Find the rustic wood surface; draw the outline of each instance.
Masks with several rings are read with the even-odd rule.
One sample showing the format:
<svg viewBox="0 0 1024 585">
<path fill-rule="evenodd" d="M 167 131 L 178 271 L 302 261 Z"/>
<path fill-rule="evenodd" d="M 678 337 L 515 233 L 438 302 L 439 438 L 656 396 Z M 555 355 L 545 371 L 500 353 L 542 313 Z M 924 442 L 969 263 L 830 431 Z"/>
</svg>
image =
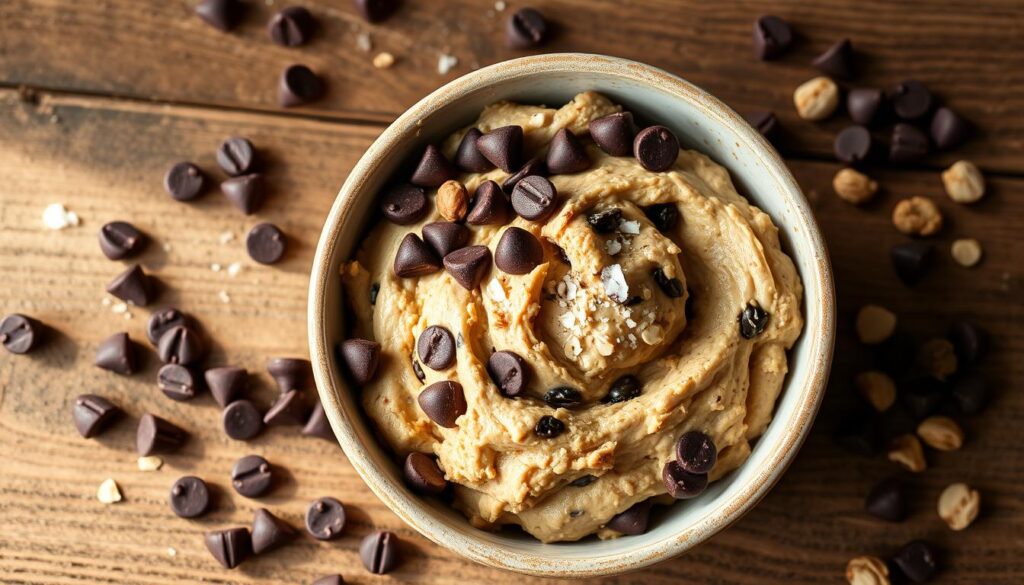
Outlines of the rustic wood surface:
<svg viewBox="0 0 1024 585">
<path fill-rule="evenodd" d="M 339 572 L 351 582 L 545 582 L 487 570 L 433 545 L 404 526 L 368 491 L 334 444 L 300 436 L 296 428 L 272 428 L 250 444 L 231 441 L 221 432 L 217 407 L 207 395 L 187 404 L 169 401 L 155 387 L 156 358 L 142 333 L 149 310 L 133 308 L 128 319 L 102 303 L 104 286 L 123 266 L 101 256 L 95 239 L 98 226 L 113 219 L 129 219 L 153 238 L 141 261 L 164 285 L 158 304 L 177 305 L 200 319 L 213 345 L 210 364 L 239 364 L 254 373 L 256 399 L 266 405 L 275 392 L 262 364 L 271 355 L 305 355 L 305 300 L 308 267 L 323 218 L 348 170 L 389 118 L 432 88 L 472 67 L 513 56 L 498 44 L 501 24 L 490 3 L 460 1 L 425 10 L 413 2 L 385 26 L 368 27 L 354 16 L 347 0 L 308 2 L 325 24 L 312 46 L 293 52 L 269 44 L 260 26 L 271 9 L 259 3 L 238 33 L 226 36 L 194 20 L 185 2 L 89 2 L 8 0 L 0 4 L 0 85 L 0 143 L 0 313 L 31 313 L 54 329 L 46 344 L 28 357 L 0 352 L 0 583 L 309 583 L 319 574 Z M 945 562 L 940 583 L 1019 584 L 1024 578 L 1024 497 L 1020 421 L 1024 420 L 1023 349 L 1024 222 L 1023 11 L 1017 2 L 933 2 L 926 8 L 865 2 L 772 3 L 751 1 L 726 9 L 709 4 L 637 3 L 629 20 L 612 3 L 536 2 L 566 24 L 549 50 L 584 50 L 633 56 L 688 76 L 741 110 L 775 108 L 790 132 L 784 149 L 826 232 L 837 276 L 841 325 L 833 384 L 812 436 L 776 489 L 740 523 L 683 557 L 606 583 L 840 583 L 846 560 L 860 553 L 885 555 L 910 538 L 925 537 L 941 545 Z M 913 478 L 914 516 L 902 525 L 883 524 L 862 513 L 863 497 L 873 483 L 897 470 L 882 457 L 858 458 L 838 449 L 830 435 L 857 403 L 848 379 L 868 362 L 852 335 L 853 315 L 867 301 L 891 307 L 908 330 L 922 337 L 941 334 L 954 314 L 970 313 L 993 332 L 995 350 L 982 367 L 998 392 L 986 413 L 967 422 L 968 440 L 962 451 L 929 455 L 931 469 Z M 838 166 L 824 159 L 837 121 L 820 126 L 797 122 L 789 105 L 792 86 L 814 74 L 805 61 L 839 35 L 849 35 L 871 55 L 865 83 L 887 83 L 908 76 L 921 78 L 979 124 L 983 135 L 955 154 L 976 160 L 989 172 L 989 196 L 968 209 L 947 200 L 936 171 L 949 157 L 937 157 L 913 170 L 874 172 L 885 190 L 877 202 L 859 210 L 836 200 L 829 183 Z M 202 545 L 202 530 L 249 523 L 254 509 L 263 505 L 299 527 L 308 501 L 331 494 L 348 504 L 349 528 L 341 540 L 323 544 L 308 538 L 228 572 L 215 563 Z M 270 195 L 258 214 L 245 218 L 214 190 L 192 205 L 173 202 L 162 191 L 161 178 L 169 164 L 189 158 L 220 179 L 212 153 L 224 136 L 248 135 L 267 158 Z M 929 196 L 941 205 L 949 224 L 938 239 L 938 267 L 912 292 L 898 283 L 887 264 L 887 248 L 901 239 L 887 219 L 896 199 L 913 194 Z M 194 437 L 156 473 L 136 470 L 133 425 L 143 412 L 154 412 L 189 429 Z M 281 113 L 272 104 L 276 71 L 296 59 L 326 71 L 334 89 L 325 102 L 300 112 Z M 767 10 L 789 18 L 807 37 L 789 59 L 765 66 L 750 57 L 748 33 L 753 15 Z M 269 498 L 248 501 L 231 491 L 227 475 L 235 458 L 259 452 L 288 472 Z M 82 392 L 100 393 L 123 405 L 129 415 L 96 441 L 81 440 L 70 423 L 70 401 Z M 938 492 L 952 481 L 967 481 L 982 491 L 984 510 L 976 524 L 962 534 L 949 531 L 933 511 Z M 216 510 L 200 520 L 177 519 L 165 505 L 169 484 L 183 474 L 197 474 L 217 487 Z M 403 538 L 404 563 L 388 577 L 371 576 L 358 562 L 358 540 L 374 528 L 392 529 Z M 100 339 L 127 330 L 146 354 L 143 371 L 125 378 L 91 366 Z M 262 220 L 275 221 L 289 236 L 289 254 L 275 267 L 255 266 L 244 253 L 244 234 Z M 975 270 L 962 269 L 947 256 L 949 242 L 962 235 L 979 238 L 987 256 Z M 400 57 L 395 69 L 377 72 L 353 45 L 358 30 L 372 30 L 375 47 Z M 55 233 L 41 227 L 41 211 L 56 201 L 81 215 L 83 225 Z M 108 476 L 118 480 L 126 501 L 105 507 L 95 500 L 95 488 Z M 460 57 L 460 66 L 446 77 L 436 74 L 436 56 L 442 49 Z M 210 267 L 242 262 L 237 277 Z"/>
</svg>

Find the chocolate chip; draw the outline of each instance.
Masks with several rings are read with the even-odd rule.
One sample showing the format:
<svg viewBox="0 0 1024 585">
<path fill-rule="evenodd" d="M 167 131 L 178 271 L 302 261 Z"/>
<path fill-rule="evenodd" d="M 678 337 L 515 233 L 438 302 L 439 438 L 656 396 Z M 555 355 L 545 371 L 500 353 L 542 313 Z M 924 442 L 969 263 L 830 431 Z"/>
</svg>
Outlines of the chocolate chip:
<svg viewBox="0 0 1024 585">
<path fill-rule="evenodd" d="M 452 222 L 442 221 L 427 224 L 423 226 L 422 231 L 423 240 L 431 246 L 438 256 L 442 258 L 452 252 L 465 246 L 470 238 L 470 230 L 463 225 Z"/>
<path fill-rule="evenodd" d="M 494 253 L 494 263 L 502 271 L 509 274 L 520 275 L 529 273 L 544 260 L 543 248 L 539 240 L 530 232 L 515 226 L 507 228 L 499 240 Z"/>
<path fill-rule="evenodd" d="M 415 359 L 412 363 L 412 366 L 414 373 L 419 381 L 422 383 L 426 377 L 421 366 Z"/>
<path fill-rule="evenodd" d="M 488 247 L 481 245 L 468 246 L 452 252 L 444 256 L 443 263 L 445 268 L 452 278 L 467 290 L 473 290 L 478 287 L 489 270 L 492 262 L 492 256 Z"/>
<path fill-rule="evenodd" d="M 913 80 L 906 80 L 892 87 L 887 91 L 886 96 L 897 116 L 904 120 L 912 121 L 922 117 L 930 111 L 932 106 L 932 95 L 923 83 Z"/>
<path fill-rule="evenodd" d="M 430 368 L 438 371 L 447 369 L 455 363 L 456 357 L 456 351 L 454 338 L 449 330 L 441 326 L 428 326 L 418 337 L 417 346 L 417 352 L 420 360 Z"/>
<path fill-rule="evenodd" d="M 368 384 L 375 374 L 379 363 L 380 347 L 378 342 L 354 338 L 343 341 L 339 346 L 342 359 L 349 374 L 355 383 L 362 386 Z"/>
<path fill-rule="evenodd" d="M 467 411 L 467 407 L 462 386 L 455 381 L 445 380 L 427 386 L 418 396 L 418 403 L 423 412 L 435 423 L 446 428 L 456 428 L 456 419 Z"/>
<path fill-rule="evenodd" d="M 973 131 L 969 122 L 947 107 L 941 107 L 935 112 L 930 125 L 930 131 L 931 137 L 937 148 L 943 150 L 948 150 L 960 145 L 968 139 Z"/>
<path fill-rule="evenodd" d="M 205 176 L 197 166 L 189 162 L 180 162 L 170 168 L 164 178 L 164 187 L 167 193 L 174 199 L 178 201 L 189 201 L 195 199 L 203 192 L 205 184 Z"/>
<path fill-rule="evenodd" d="M 608 392 L 602 400 L 603 403 L 613 404 L 628 401 L 640 395 L 642 391 L 642 384 L 638 378 L 632 375 L 627 374 L 620 377 L 613 382 Z"/>
<path fill-rule="evenodd" d="M 323 497 L 313 501 L 309 506 L 305 518 L 305 526 L 310 535 L 319 540 L 332 540 L 338 538 L 341 534 L 346 522 L 346 514 L 343 504 L 335 498 L 329 497 Z"/>
<path fill-rule="evenodd" d="M 934 413 L 941 403 L 947 391 L 945 384 L 930 377 L 914 377 L 902 383 L 902 387 L 899 396 L 903 405 L 912 418 L 918 421 Z"/>
<path fill-rule="evenodd" d="M 364 538 L 360 545 L 360 557 L 365 568 L 373 574 L 384 574 L 390 572 L 398 562 L 398 538 L 395 534 L 385 531 L 375 531 Z"/>
<path fill-rule="evenodd" d="M 953 383 L 950 395 L 956 405 L 959 412 L 966 415 L 975 415 L 981 413 L 989 400 L 989 386 L 984 377 L 977 373 L 970 373 L 958 377 Z"/>
<path fill-rule="evenodd" d="M 123 375 L 130 375 L 135 371 L 137 360 L 135 348 L 126 331 L 112 335 L 101 342 L 98 346 L 95 361 L 95 366 Z"/>
<path fill-rule="evenodd" d="M 771 140 L 777 131 L 778 127 L 778 120 L 774 113 L 770 111 L 758 111 L 749 113 L 744 115 L 744 119 L 761 134 L 765 138 Z"/>
<path fill-rule="evenodd" d="M 685 470 L 679 462 L 673 460 L 667 463 L 663 469 L 662 476 L 669 495 L 676 499 L 689 499 L 698 496 L 706 489 L 708 482 L 708 474 L 694 474 Z"/>
<path fill-rule="evenodd" d="M 415 185 L 423 187 L 438 187 L 445 182 L 456 177 L 458 172 L 437 146 L 428 144 L 410 180 Z"/>
<path fill-rule="evenodd" d="M 698 431 L 688 431 L 681 436 L 676 445 L 676 455 L 679 465 L 686 471 L 693 474 L 705 474 L 710 472 L 717 461 L 717 449 L 713 440 L 705 433 Z"/>
<path fill-rule="evenodd" d="M 125 258 L 138 252 L 145 242 L 145 236 L 131 224 L 123 221 L 116 221 L 108 223 L 101 227 L 99 234 L 99 243 L 101 250 L 108 259 L 115 260 Z"/>
<path fill-rule="evenodd" d="M 0 341 L 7 351 L 16 354 L 26 354 L 33 349 L 41 336 L 42 326 L 33 318 L 16 313 L 5 316 L 0 323 Z"/>
<path fill-rule="evenodd" d="M 477 139 L 476 146 L 481 155 L 494 165 L 507 173 L 511 173 L 518 169 L 522 158 L 523 132 L 521 126 L 509 125 L 492 130 Z"/>
<path fill-rule="evenodd" d="M 651 499 L 636 503 L 626 510 L 612 517 L 605 526 L 624 535 L 634 535 L 641 534 L 647 531 L 650 511 L 652 504 Z"/>
<path fill-rule="evenodd" d="M 588 223 L 593 231 L 600 234 L 607 234 L 616 231 L 623 216 L 620 208 L 612 208 L 588 214 L 586 217 Z"/>
<path fill-rule="evenodd" d="M 231 472 L 231 483 L 235 491 L 241 495 L 250 498 L 256 498 L 268 493 L 273 481 L 273 471 L 268 461 L 259 455 L 249 455 L 236 460 Z"/>
<path fill-rule="evenodd" d="M 927 273 L 931 264 L 934 248 L 931 244 L 919 242 L 908 242 L 895 245 L 891 248 L 890 255 L 893 267 L 900 280 L 908 286 L 914 286 L 922 280 Z"/>
<path fill-rule="evenodd" d="M 529 369 L 524 359 L 516 353 L 507 350 L 492 353 L 487 362 L 487 372 L 503 396 L 511 398 L 521 395 L 526 389 L 530 376 Z"/>
<path fill-rule="evenodd" d="M 544 396 L 544 400 L 551 408 L 574 408 L 582 404 L 583 398 L 580 391 L 570 387 L 563 386 L 554 388 L 546 392 Z"/>
<path fill-rule="evenodd" d="M 889 159 L 893 162 L 901 163 L 918 161 L 928 154 L 929 148 L 928 137 L 916 127 L 905 123 L 897 123 L 893 129 L 890 144 Z"/>
<path fill-rule="evenodd" d="M 564 128 L 555 134 L 550 144 L 546 159 L 546 165 L 550 174 L 568 174 L 581 172 L 589 169 L 592 163 L 583 145 L 571 130 Z"/>
<path fill-rule="evenodd" d="M 547 177 L 549 174 L 545 159 L 539 155 L 528 161 L 512 175 L 506 178 L 501 185 L 504 192 L 510 194 L 514 193 L 514 190 L 521 180 L 529 176 Z"/>
<path fill-rule="evenodd" d="M 150 303 L 153 288 L 150 280 L 139 265 L 135 264 L 130 267 L 113 279 L 106 287 L 107 292 L 121 300 L 132 303 L 136 306 L 144 306 Z"/>
<path fill-rule="evenodd" d="M 441 269 L 441 262 L 432 248 L 425 243 L 415 233 L 408 233 L 400 244 L 394 260 L 393 269 L 395 274 L 400 277 L 405 278 L 424 276 L 436 272 Z"/>
<path fill-rule="evenodd" d="M 592 475 L 588 474 L 580 477 L 575 480 L 571 481 L 568 485 L 572 487 L 585 487 L 591 484 L 596 481 L 599 477 Z"/>
<path fill-rule="evenodd" d="M 343 576 L 336 574 L 332 575 L 328 575 L 322 576 L 316 579 L 311 585 L 344 585 L 345 582 Z"/>
<path fill-rule="evenodd" d="M 223 530 L 206 532 L 203 537 L 207 548 L 213 556 L 224 568 L 233 569 L 246 560 L 252 555 L 252 545 L 249 530 L 243 527 L 236 527 Z"/>
<path fill-rule="evenodd" d="M 186 401 L 194 398 L 197 392 L 197 386 L 195 378 L 191 370 L 181 365 L 175 364 L 166 364 L 159 369 L 157 376 L 157 382 L 160 389 L 167 397 L 177 401 Z"/>
<path fill-rule="evenodd" d="M 509 48 L 519 50 L 535 48 L 543 44 L 548 33 L 548 25 L 543 15 L 534 8 L 524 8 L 517 11 L 509 17 L 506 26 L 506 43 Z"/>
<path fill-rule="evenodd" d="M 353 0 L 354 5 L 360 14 L 366 21 L 374 23 L 383 21 L 390 17 L 399 6 L 399 0 Z"/>
<path fill-rule="evenodd" d="M 537 175 L 529 175 L 518 182 L 512 192 L 511 197 L 511 204 L 516 213 L 525 219 L 536 221 L 542 221 L 548 218 L 554 211 L 557 196 L 557 192 L 553 184 L 547 178 Z"/>
<path fill-rule="evenodd" d="M 316 25 L 312 15 L 306 8 L 299 6 L 290 6 L 276 13 L 268 23 L 268 34 L 273 41 L 280 45 L 290 47 L 300 46 L 307 43 Z"/>
<path fill-rule="evenodd" d="M 416 223 L 422 219 L 429 210 L 429 203 L 424 190 L 414 185 L 403 183 L 391 186 L 382 193 L 380 207 L 383 214 L 388 221 L 400 225 L 408 225 Z"/>
<path fill-rule="evenodd" d="M 534 432 L 538 437 L 548 439 L 557 437 L 565 431 L 565 423 L 553 416 L 545 415 L 539 419 L 534 428 Z"/>
<path fill-rule="evenodd" d="M 834 152 L 837 159 L 844 162 L 854 164 L 866 161 L 871 154 L 872 140 L 870 132 L 864 126 L 850 126 L 841 130 L 834 140 Z"/>
<path fill-rule="evenodd" d="M 72 411 L 74 425 L 83 438 L 92 438 L 102 433 L 111 422 L 121 414 L 121 409 L 103 397 L 91 394 L 82 394 L 75 399 Z"/>
<path fill-rule="evenodd" d="M 958 319 L 952 323 L 948 333 L 948 337 L 955 347 L 958 360 L 966 365 L 976 363 L 984 354 L 988 346 L 989 336 L 987 332 L 973 321 L 966 319 Z"/>
<path fill-rule="evenodd" d="M 181 428 L 159 417 L 146 413 L 140 418 L 137 429 L 136 442 L 137 453 L 141 456 L 146 456 L 158 453 L 168 453 L 178 449 L 187 440 L 187 433 Z"/>
<path fill-rule="evenodd" d="M 677 206 L 672 203 L 667 203 L 663 204 L 657 204 L 646 207 L 643 210 L 647 217 L 660 232 L 667 233 L 672 232 L 678 224 L 679 214 Z"/>
<path fill-rule="evenodd" d="M 220 145 L 216 153 L 217 163 L 224 172 L 233 177 L 249 174 L 256 169 L 257 157 L 253 144 L 247 138 L 234 136 L 227 139 Z"/>
<path fill-rule="evenodd" d="M 262 415 L 257 407 L 250 400 L 234 400 L 225 407 L 222 413 L 222 423 L 226 436 L 236 440 L 248 440 L 259 434 L 263 428 Z"/>
<path fill-rule="evenodd" d="M 827 75 L 840 79 L 849 79 L 853 77 L 855 73 L 854 60 L 854 53 L 852 45 L 849 39 L 842 39 L 833 45 L 820 55 L 813 60 L 812 64 Z"/>
<path fill-rule="evenodd" d="M 494 168 L 494 165 L 481 154 L 477 147 L 477 140 L 482 136 L 482 132 L 476 127 L 469 129 L 463 137 L 457 150 L 455 156 L 455 164 L 463 171 L 469 173 L 481 173 L 486 172 Z"/>
<path fill-rule="evenodd" d="M 792 43 L 793 35 L 789 25 L 778 16 L 766 15 L 759 18 L 755 21 L 753 31 L 753 43 L 755 55 L 762 60 L 769 60 L 779 56 L 787 50 Z"/>
<path fill-rule="evenodd" d="M 475 191 L 473 205 L 466 217 L 467 223 L 474 225 L 502 225 L 507 222 L 510 214 L 509 203 L 507 197 L 500 187 L 493 181 L 488 180 L 481 184 Z"/>
<path fill-rule="evenodd" d="M 661 268 L 656 268 L 652 273 L 652 277 L 664 294 L 670 298 L 681 298 L 684 294 L 684 288 L 682 282 L 677 277 L 669 278 Z"/>
<path fill-rule="evenodd" d="M 278 102 L 283 107 L 292 107 L 307 104 L 320 98 L 324 92 L 324 82 L 308 67 L 301 64 L 293 64 L 285 69 L 282 73 L 278 84 Z"/>
<path fill-rule="evenodd" d="M 936 573 L 938 568 L 937 552 L 928 542 L 921 540 L 917 540 L 904 545 L 893 557 L 893 562 L 903 574 L 915 583 L 924 583 L 930 581 Z"/>
<path fill-rule="evenodd" d="M 423 453 L 411 452 L 406 456 L 403 467 L 403 473 L 406 484 L 413 490 L 423 494 L 437 495 L 443 492 L 448 484 L 434 457 Z"/>
<path fill-rule="evenodd" d="M 253 553 L 258 555 L 286 544 L 296 536 L 296 532 L 294 528 L 280 519 L 264 508 L 259 508 L 254 513 L 251 538 Z"/>
<path fill-rule="evenodd" d="M 762 333 L 768 324 L 769 318 L 769 314 L 761 307 L 752 303 L 748 303 L 738 318 L 741 335 L 746 339 L 751 339 Z"/>
<path fill-rule="evenodd" d="M 600 148 L 612 156 L 631 156 L 633 152 L 634 138 L 637 134 L 638 129 L 634 122 L 631 112 L 619 112 L 590 121 L 588 127 L 591 137 Z"/>
<path fill-rule="evenodd" d="M 207 386 L 216 402 L 223 408 L 232 402 L 246 385 L 247 377 L 247 371 L 239 367 L 219 367 L 206 370 L 204 376 Z"/>
<path fill-rule="evenodd" d="M 193 476 L 184 476 L 175 481 L 170 490 L 169 503 L 172 510 L 177 516 L 185 518 L 195 518 L 205 513 L 209 507 L 210 501 L 210 495 L 206 483 L 200 478 Z"/>
<path fill-rule="evenodd" d="M 336 438 L 330 424 L 323 406 L 318 402 L 314 407 L 301 432 L 305 436 L 318 437 L 329 441 L 334 442 Z"/>
<path fill-rule="evenodd" d="M 194 10 L 197 15 L 208 24 L 220 30 L 225 31 L 231 30 L 240 21 L 245 6 L 236 0 L 201 0 Z"/>
<path fill-rule="evenodd" d="M 151 314 L 146 326 L 147 337 L 153 345 L 157 345 L 161 337 L 169 330 L 175 327 L 188 325 L 188 320 L 185 314 L 174 308 L 169 307 L 156 310 Z"/>
<path fill-rule="evenodd" d="M 220 186 L 221 191 L 226 198 L 246 215 L 252 215 L 261 205 L 265 196 L 265 184 L 262 175 L 257 172 L 226 179 Z"/>
<path fill-rule="evenodd" d="M 260 223 L 253 227 L 248 234 L 246 240 L 246 245 L 249 256 L 255 261 L 267 265 L 275 263 L 281 259 L 287 247 L 287 239 L 278 227 L 270 223 Z"/>
<path fill-rule="evenodd" d="M 642 130 L 636 135 L 633 145 L 633 152 L 636 159 L 645 169 L 656 172 L 668 170 L 676 161 L 680 149 L 678 141 L 673 132 L 664 126 L 652 126 Z"/>
<path fill-rule="evenodd" d="M 187 326 L 178 326 L 170 329 L 162 335 L 157 344 L 157 351 L 160 358 L 164 363 L 172 363 L 184 365 L 195 363 L 203 357 L 205 348 L 198 334 Z"/>
<path fill-rule="evenodd" d="M 903 483 L 894 477 L 882 481 L 873 487 L 866 498 L 865 507 L 867 513 L 880 519 L 892 522 L 900 522 L 907 518 L 907 509 Z"/>
<path fill-rule="evenodd" d="M 263 423 L 269 426 L 300 425 L 304 424 L 309 410 L 300 393 L 296 390 L 290 390 L 279 395 L 268 411 L 264 414 Z"/>
<path fill-rule="evenodd" d="M 880 108 L 882 101 L 882 94 L 881 90 L 872 88 L 856 88 L 850 90 L 847 94 L 846 100 L 847 110 L 851 118 L 855 123 L 866 126 L 874 120 Z"/>
<path fill-rule="evenodd" d="M 277 384 L 278 390 L 282 393 L 292 390 L 301 390 L 305 388 L 312 374 L 312 368 L 309 360 L 299 358 L 275 357 L 268 360 L 266 364 L 267 371 Z"/>
</svg>

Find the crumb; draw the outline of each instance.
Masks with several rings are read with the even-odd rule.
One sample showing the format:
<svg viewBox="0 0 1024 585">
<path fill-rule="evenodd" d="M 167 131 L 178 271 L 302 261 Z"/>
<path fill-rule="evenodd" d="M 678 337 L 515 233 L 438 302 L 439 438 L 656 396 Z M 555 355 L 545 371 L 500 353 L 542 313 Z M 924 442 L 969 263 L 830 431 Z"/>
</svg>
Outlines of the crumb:
<svg viewBox="0 0 1024 585">
<path fill-rule="evenodd" d="M 242 267 L 241 263 L 237 262 L 232 262 L 234 263 L 229 264 L 227 268 L 227 272 L 230 277 L 234 277 L 238 275 L 241 271 Z"/>
<path fill-rule="evenodd" d="M 107 504 L 111 504 L 119 502 L 123 499 L 118 485 L 112 478 L 108 478 L 101 483 L 97 490 L 97 499 L 102 503 Z"/>
<path fill-rule="evenodd" d="M 221 244 L 227 244 L 235 239 L 235 234 L 230 231 L 223 231 L 219 236 L 219 240 Z"/>
<path fill-rule="evenodd" d="M 218 263 L 211 263 L 210 265 L 210 269 L 214 272 L 220 272 L 222 268 L 222 266 Z"/>
<path fill-rule="evenodd" d="M 172 249 L 171 244 L 169 243 L 164 243 L 162 247 L 165 253 L 166 252 L 170 252 Z"/>
<path fill-rule="evenodd" d="M 450 72 L 458 63 L 458 58 L 448 54 L 442 53 L 439 57 L 437 69 L 439 74 L 444 75 Z"/>
<path fill-rule="evenodd" d="M 507 6 L 506 2 L 502 0 L 497 0 L 494 5 L 494 9 L 499 12 L 501 12 L 505 10 Z"/>
<path fill-rule="evenodd" d="M 43 222 L 46 227 L 52 230 L 59 230 L 80 225 L 80 219 L 76 213 L 68 210 L 61 203 L 54 203 L 46 207 L 42 215 Z"/>
<path fill-rule="evenodd" d="M 218 298 L 224 303 L 229 303 L 231 302 L 231 298 L 229 294 L 225 290 L 221 290 L 218 294 Z"/>
<path fill-rule="evenodd" d="M 111 305 L 111 311 L 116 314 L 123 314 L 128 311 L 128 307 L 127 303 L 123 302 L 117 302 Z"/>
<path fill-rule="evenodd" d="M 365 32 L 362 32 L 357 35 L 356 40 L 356 46 L 360 51 L 368 52 L 372 50 L 372 40 L 369 33 Z"/>
<path fill-rule="evenodd" d="M 172 547 L 168 547 L 167 549 L 167 553 L 169 557 L 175 557 L 177 553 L 176 549 Z"/>
<path fill-rule="evenodd" d="M 395 59 L 394 55 L 388 52 L 381 52 L 374 57 L 372 61 L 373 66 L 378 69 L 387 69 L 394 65 L 396 59 Z"/>
<path fill-rule="evenodd" d="M 163 460 L 157 456 L 144 456 L 138 458 L 137 463 L 138 469 L 142 471 L 157 471 L 163 466 Z"/>
</svg>

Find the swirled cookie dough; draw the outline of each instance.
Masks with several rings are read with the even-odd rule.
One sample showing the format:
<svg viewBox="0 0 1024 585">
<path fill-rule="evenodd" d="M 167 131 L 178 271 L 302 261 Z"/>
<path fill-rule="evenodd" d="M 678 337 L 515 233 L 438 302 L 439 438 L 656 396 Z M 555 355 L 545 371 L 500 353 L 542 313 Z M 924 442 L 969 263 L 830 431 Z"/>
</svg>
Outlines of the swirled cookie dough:
<svg viewBox="0 0 1024 585">
<path fill-rule="evenodd" d="M 527 274 L 514 276 L 492 266 L 479 287 L 469 292 L 444 271 L 417 278 L 398 278 L 391 270 L 397 247 L 405 235 L 441 218 L 433 210 L 417 225 L 401 226 L 382 221 L 370 231 L 356 257 L 343 268 L 343 280 L 355 314 L 354 334 L 381 343 L 381 361 L 377 377 L 362 389 L 362 404 L 383 438 L 399 456 L 414 451 L 436 454 L 447 479 L 455 484 L 455 504 L 480 528 L 514 523 L 544 542 L 575 540 L 590 534 L 616 536 L 605 524 L 614 515 L 643 500 L 667 494 L 661 471 L 681 434 L 692 429 L 706 432 L 718 446 L 719 458 L 709 477 L 712 481 L 740 465 L 750 453 L 750 442 L 766 429 L 787 371 L 787 351 L 801 333 L 801 284 L 791 259 L 780 248 L 777 230 L 770 218 L 737 193 L 726 170 L 697 151 L 683 151 L 667 172 L 648 172 L 632 157 L 612 157 L 586 139 L 589 121 L 622 110 L 603 96 L 588 91 L 558 109 L 502 102 L 487 107 L 473 126 L 484 132 L 507 125 L 521 125 L 527 153 L 543 153 L 557 131 L 567 127 L 584 141 L 593 164 L 587 171 L 549 177 L 559 193 L 556 212 L 541 224 L 517 218 L 505 225 L 471 226 L 471 244 L 495 247 L 505 228 L 518 225 L 544 241 L 545 261 Z M 437 425 L 418 407 L 417 396 L 426 385 L 454 379 L 463 387 L 468 410 L 451 429 Z M 530 365 L 528 393 L 515 399 L 502 396 L 485 370 L 489 354 L 510 349 Z M 456 364 L 442 372 L 418 365 L 415 342 L 425 327 L 443 325 L 457 337 Z M 765 309 L 770 317 L 763 332 L 749 340 L 741 336 L 738 317 L 750 303 Z M 601 401 L 614 381 L 627 374 L 640 379 L 643 392 L 631 400 L 609 404 Z M 580 390 L 585 401 L 576 409 L 552 408 L 541 399 L 546 391 L 563 385 Z M 662 234 L 643 211 L 654 204 L 674 204 L 680 221 Z M 618 226 L 610 233 L 598 233 L 587 223 L 588 214 L 614 208 L 622 210 Z M 554 438 L 540 438 L 532 430 L 543 415 L 553 415 L 565 424 L 565 432 Z M 458 177 L 471 193 L 485 180 L 503 181 L 509 174 L 497 169 Z M 683 285 L 682 297 L 670 298 L 651 276 L 656 268 Z M 442 150 L 451 160 L 467 128 L 448 138 Z M 629 296 L 627 304 L 613 301 L 608 294 Z"/>
</svg>

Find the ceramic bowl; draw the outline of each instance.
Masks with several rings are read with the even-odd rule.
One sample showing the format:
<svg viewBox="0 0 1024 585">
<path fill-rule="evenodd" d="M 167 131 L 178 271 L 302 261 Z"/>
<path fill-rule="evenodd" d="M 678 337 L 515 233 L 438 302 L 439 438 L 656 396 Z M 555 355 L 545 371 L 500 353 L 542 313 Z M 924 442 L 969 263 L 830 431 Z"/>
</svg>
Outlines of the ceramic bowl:
<svg viewBox="0 0 1024 585">
<path fill-rule="evenodd" d="M 429 540 L 481 564 L 541 576 L 580 577 L 614 574 L 634 570 L 674 557 L 721 531 L 754 506 L 778 480 L 808 434 L 825 391 L 833 347 L 835 307 L 832 275 L 826 248 L 807 201 L 777 152 L 742 118 L 711 95 L 675 75 L 644 64 L 611 57 L 582 54 L 555 54 L 522 58 L 483 68 L 450 82 L 411 107 L 382 133 L 350 172 L 325 222 L 313 263 L 308 304 L 309 346 L 316 382 L 327 416 L 350 462 L 372 491 L 395 513 Z M 729 169 L 738 189 L 773 218 L 804 282 L 805 329 L 790 354 L 791 369 L 772 422 L 743 465 L 709 487 L 701 497 L 673 506 L 653 518 L 651 530 L 644 534 L 603 541 L 591 538 L 577 543 L 543 544 L 525 535 L 477 530 L 458 512 L 434 500 L 415 495 L 402 484 L 400 468 L 377 439 L 354 391 L 346 385 L 335 358 L 335 347 L 341 339 L 344 318 L 339 266 L 352 255 L 374 214 L 377 191 L 412 153 L 473 121 L 487 104 L 504 99 L 557 107 L 584 90 L 596 90 L 629 109 L 674 130 L 683 146 L 698 149 Z"/>
</svg>

